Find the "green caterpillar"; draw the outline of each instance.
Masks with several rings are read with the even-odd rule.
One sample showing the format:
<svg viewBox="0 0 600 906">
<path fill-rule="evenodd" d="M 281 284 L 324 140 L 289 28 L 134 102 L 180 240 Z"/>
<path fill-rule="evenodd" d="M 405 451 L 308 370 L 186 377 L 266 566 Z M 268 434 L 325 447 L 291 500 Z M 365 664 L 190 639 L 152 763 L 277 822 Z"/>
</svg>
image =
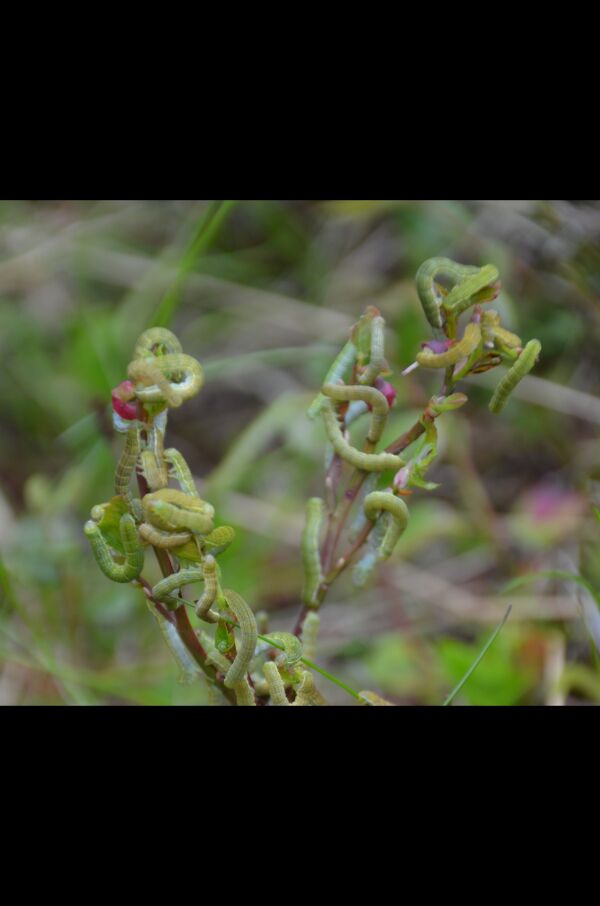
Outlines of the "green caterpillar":
<svg viewBox="0 0 600 906">
<path fill-rule="evenodd" d="M 360 400 L 371 406 L 372 410 L 371 421 L 367 438 L 371 443 L 376 444 L 382 435 L 389 412 L 389 407 L 386 397 L 376 388 L 369 386 L 330 384 L 323 384 L 322 392 L 329 397 L 337 402 L 353 401 Z"/>
<path fill-rule="evenodd" d="M 210 636 L 205 632 L 201 632 L 201 642 L 206 651 L 207 659 L 213 663 L 223 674 L 227 674 L 231 667 L 231 662 L 222 654 L 216 649 Z M 254 694 L 245 675 L 237 684 L 230 687 L 234 690 L 236 697 L 236 704 L 242 706 L 251 706 L 256 704 Z"/>
<path fill-rule="evenodd" d="M 490 309 L 482 314 L 481 323 L 483 337 L 485 345 L 489 347 L 493 347 L 497 339 L 498 345 L 512 350 L 522 347 L 522 341 L 520 337 L 504 328 L 500 324 L 500 317 L 497 311 Z"/>
<path fill-rule="evenodd" d="M 461 265 L 447 258 L 435 257 L 425 261 L 419 268 L 416 275 L 416 283 L 418 295 L 426 317 L 432 327 L 440 329 L 443 325 L 441 306 L 441 297 L 436 290 L 435 277 L 440 276 L 446 278 L 455 285 L 460 283 L 479 271 L 477 267 Z"/>
<path fill-rule="evenodd" d="M 202 565 L 202 576 L 204 580 L 204 589 L 203 593 L 196 603 L 196 615 L 201 619 L 208 619 L 210 609 L 217 597 L 219 590 L 218 567 L 216 560 L 212 555 L 208 554 L 205 558 Z M 198 572 L 194 569 L 193 572 Z"/>
<path fill-rule="evenodd" d="M 371 319 L 370 352 L 369 361 L 364 371 L 358 379 L 360 384 L 371 384 L 386 367 L 386 362 L 384 356 L 384 334 L 385 322 L 382 316 L 377 315 Z"/>
<path fill-rule="evenodd" d="M 263 666 L 263 672 L 267 682 L 269 694 L 272 705 L 277 706 L 289 706 L 289 702 L 286 695 L 285 686 L 281 678 L 277 665 L 272 661 L 267 661 Z"/>
<path fill-rule="evenodd" d="M 187 585 L 203 580 L 203 570 L 191 568 L 182 570 L 166 577 L 161 580 L 153 587 L 152 592 L 153 596 L 158 600 L 164 603 L 171 609 L 177 609 L 182 603 L 182 599 L 172 593 Z"/>
<path fill-rule="evenodd" d="M 197 497 L 192 497 L 184 492 L 174 489 L 166 488 L 145 495 L 142 501 L 143 512 L 146 522 L 164 531 L 178 531 L 185 530 L 192 533 L 207 534 L 213 530 L 214 507 Z"/>
<path fill-rule="evenodd" d="M 125 441 L 125 444 L 118 463 L 115 474 L 115 492 L 126 500 L 131 510 L 134 508 L 133 498 L 129 488 L 130 479 L 135 469 L 140 448 L 139 435 L 139 430 L 137 425 L 132 425 L 128 430 Z"/>
<path fill-rule="evenodd" d="M 321 498 L 316 497 L 308 500 L 306 506 L 306 518 L 302 538 L 301 547 L 304 571 L 304 585 L 302 595 L 302 600 L 307 607 L 316 607 L 316 597 L 323 578 L 319 544 L 320 534 L 324 512 L 324 504 Z"/>
<path fill-rule="evenodd" d="M 303 655 L 302 643 L 298 637 L 290 633 L 284 632 L 274 632 L 269 634 L 268 641 L 272 640 L 281 644 L 285 650 L 277 658 L 278 662 L 280 659 L 284 663 L 286 668 L 293 668 L 301 659 Z"/>
<path fill-rule="evenodd" d="M 536 339 L 532 339 L 527 344 L 516 361 L 502 379 L 496 388 L 489 404 L 490 411 L 497 414 L 504 408 L 510 394 L 516 386 L 534 366 L 538 358 L 541 351 L 541 343 Z"/>
<path fill-rule="evenodd" d="M 478 324 L 473 323 L 469 323 L 466 327 L 464 335 L 462 339 L 443 353 L 435 353 L 430 349 L 426 348 L 417 354 L 416 360 L 422 367 L 431 368 L 446 368 L 455 364 L 463 358 L 469 356 L 479 345 L 482 339 L 481 330 Z"/>
<path fill-rule="evenodd" d="M 258 635 L 255 617 L 251 609 L 241 596 L 232 590 L 227 589 L 222 592 L 229 607 L 237 619 L 241 635 L 239 646 L 236 639 L 236 653 L 235 660 L 230 666 L 224 680 L 224 685 L 228 688 L 232 688 L 244 678 L 255 652 Z"/>
<path fill-rule="evenodd" d="M 162 402 L 172 407 L 178 407 L 186 400 L 191 398 L 201 389 L 204 379 L 203 370 L 199 362 L 189 355 L 180 353 L 161 356 L 150 359 L 136 359 L 128 365 L 128 377 L 139 385 L 135 389 L 136 397 L 144 402 Z"/>
<path fill-rule="evenodd" d="M 139 534 L 146 542 L 156 547 L 163 549 L 168 549 L 178 547 L 185 544 L 191 540 L 192 536 L 190 532 L 171 532 L 162 530 L 146 522 L 142 522 L 139 528 Z"/>
<path fill-rule="evenodd" d="M 476 302 L 472 297 L 498 280 L 499 274 L 498 269 L 493 265 L 486 265 L 475 273 L 465 279 L 453 288 L 442 303 L 443 308 L 455 318 Z"/>
<path fill-rule="evenodd" d="M 152 492 L 165 488 L 168 484 L 169 477 L 167 464 L 164 459 L 164 429 L 158 416 L 154 421 L 148 432 L 147 448 L 140 453 L 140 460 L 142 471 L 149 487 Z"/>
<path fill-rule="evenodd" d="M 304 671 L 302 677 L 300 684 L 297 690 L 295 699 L 291 706 L 320 706 L 327 705 L 326 700 L 316 688 L 314 682 L 312 675 L 309 671 Z"/>
<path fill-rule="evenodd" d="M 379 560 L 388 559 L 400 537 L 406 529 L 409 518 L 409 511 L 403 500 L 386 491 L 381 492 L 375 491 L 368 495 L 364 501 L 364 510 L 366 515 L 371 521 L 375 521 L 381 512 L 388 512 L 392 518 L 379 549 Z"/>
<path fill-rule="evenodd" d="M 176 448 L 169 448 L 163 452 L 164 459 L 171 467 L 171 474 L 178 482 L 183 492 L 196 498 L 197 494 L 195 483 L 188 465 L 181 453 Z"/>
<path fill-rule="evenodd" d="M 393 454 L 385 453 L 374 454 L 362 453 L 348 443 L 344 438 L 331 400 L 325 397 L 325 402 L 321 411 L 324 421 L 327 435 L 337 454 L 356 468 L 365 471 L 384 471 L 388 469 L 399 470 L 405 463 L 401 458 Z"/>
<path fill-rule="evenodd" d="M 107 577 L 116 582 L 127 583 L 137 578 L 143 569 L 144 561 L 144 550 L 139 540 L 134 517 L 127 513 L 122 515 L 119 524 L 120 535 L 125 553 L 125 563 L 116 563 L 111 554 L 110 549 L 97 523 L 89 519 L 84 526 L 84 531 L 90 542 L 94 556 L 98 565 Z"/>
<path fill-rule="evenodd" d="M 171 354 L 177 354 L 182 352 L 182 347 L 178 339 L 172 332 L 165 328 L 159 327 L 154 327 L 145 331 L 139 336 L 134 349 L 133 358 L 137 359 L 160 355 Z"/>
<path fill-rule="evenodd" d="M 335 359 L 326 375 L 324 382 L 326 384 L 334 384 L 341 380 L 346 380 L 356 362 L 358 353 L 356 346 L 350 339 L 342 349 Z M 307 414 L 310 419 L 314 419 L 321 411 L 326 400 L 326 398 L 323 393 L 319 393 L 309 408 Z"/>
</svg>

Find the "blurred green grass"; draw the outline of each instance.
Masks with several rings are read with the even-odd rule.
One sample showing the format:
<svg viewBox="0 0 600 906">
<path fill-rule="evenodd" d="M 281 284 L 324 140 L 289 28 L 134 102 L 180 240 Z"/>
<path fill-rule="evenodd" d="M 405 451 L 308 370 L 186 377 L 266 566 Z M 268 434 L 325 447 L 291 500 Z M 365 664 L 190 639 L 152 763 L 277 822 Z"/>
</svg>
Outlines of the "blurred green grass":
<svg viewBox="0 0 600 906">
<path fill-rule="evenodd" d="M 499 418 L 488 413 L 490 385 L 486 375 L 463 386 L 470 404 L 439 422 L 443 452 L 431 475 L 441 488 L 412 495 L 410 529 L 374 585 L 359 593 L 342 577 L 324 608 L 319 662 L 358 688 L 375 688 L 397 703 L 440 704 L 474 659 L 507 605 L 497 592 L 509 578 L 542 568 L 582 569 L 599 585 L 599 530 L 589 510 L 598 488 L 600 401 L 600 205 L 595 202 L 235 202 L 0 202 L 0 476 L 0 591 L 0 702 L 6 704 L 201 704 L 207 700 L 203 683 L 184 686 L 138 590 L 111 584 L 97 571 L 81 529 L 91 507 L 111 495 L 114 460 L 121 442 L 112 431 L 108 405 L 111 388 L 124 378 L 135 336 L 152 323 L 167 323 L 205 367 L 207 383 L 199 396 L 169 417 L 169 442 L 183 452 L 220 518 L 238 531 L 235 544 L 221 559 L 227 583 L 271 616 L 271 629 L 290 629 L 295 622 L 302 579 L 298 547 L 305 498 L 321 493 L 324 434 L 303 415 L 347 331 L 367 303 L 379 306 L 387 321 L 387 350 L 399 399 L 386 436 L 389 440 L 411 423 L 435 387 L 435 378 L 420 372 L 399 378 L 427 334 L 413 282 L 418 265 L 432 254 L 499 266 L 504 290 L 495 304 L 512 330 L 543 342 L 539 366 Z M 590 703 L 600 701 L 599 682 L 581 612 L 596 643 L 600 641 L 597 610 L 573 584 L 542 580 L 516 597 L 510 620 L 454 704 Z M 332 703 L 353 704 L 343 693 L 319 679 L 317 684 Z"/>
</svg>

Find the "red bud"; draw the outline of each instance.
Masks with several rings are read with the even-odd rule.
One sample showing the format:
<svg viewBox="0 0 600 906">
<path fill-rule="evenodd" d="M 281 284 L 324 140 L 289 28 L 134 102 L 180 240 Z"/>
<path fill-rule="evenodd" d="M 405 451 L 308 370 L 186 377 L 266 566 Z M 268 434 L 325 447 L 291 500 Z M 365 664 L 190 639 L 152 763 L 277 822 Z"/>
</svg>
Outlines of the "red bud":
<svg viewBox="0 0 600 906">
<path fill-rule="evenodd" d="M 135 397 L 134 386 L 131 381 L 127 381 L 122 382 L 112 390 L 112 405 L 115 412 L 126 420 L 134 420 L 138 417 L 137 404 Z"/>
</svg>

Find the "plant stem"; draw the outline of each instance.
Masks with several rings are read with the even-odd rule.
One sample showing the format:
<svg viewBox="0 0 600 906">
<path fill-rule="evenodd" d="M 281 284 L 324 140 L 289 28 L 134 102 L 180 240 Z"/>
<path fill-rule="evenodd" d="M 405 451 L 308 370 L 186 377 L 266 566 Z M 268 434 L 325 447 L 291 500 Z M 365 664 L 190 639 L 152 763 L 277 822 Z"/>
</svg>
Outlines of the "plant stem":
<svg viewBox="0 0 600 906">
<path fill-rule="evenodd" d="M 175 626 L 182 642 L 191 656 L 200 667 L 209 680 L 217 684 L 220 690 L 231 704 L 237 704 L 234 690 L 228 689 L 220 679 L 216 668 L 209 663 L 204 649 L 194 631 L 184 606 L 174 611 L 169 611 L 158 601 L 153 597 L 151 587 L 146 580 L 138 579 L 139 583 L 143 588 L 146 595 L 151 598 L 154 604 L 165 618 Z M 175 572 L 172 562 L 167 552 L 163 549 L 152 546 L 162 573 L 165 578 Z M 149 490 L 148 485 L 143 475 L 138 474 L 137 478 L 140 495 L 142 499 Z"/>
</svg>

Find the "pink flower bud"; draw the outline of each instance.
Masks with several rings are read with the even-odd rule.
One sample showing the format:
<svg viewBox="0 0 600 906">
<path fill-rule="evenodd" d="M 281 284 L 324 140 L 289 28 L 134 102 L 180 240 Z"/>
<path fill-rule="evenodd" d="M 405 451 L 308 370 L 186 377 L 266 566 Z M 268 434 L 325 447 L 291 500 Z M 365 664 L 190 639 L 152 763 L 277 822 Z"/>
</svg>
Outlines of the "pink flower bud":
<svg viewBox="0 0 600 906">
<path fill-rule="evenodd" d="M 135 400 L 134 384 L 129 380 L 122 382 L 112 390 L 112 405 L 115 412 L 126 420 L 135 420 L 138 416 L 137 402 Z"/>
<path fill-rule="evenodd" d="M 399 490 L 406 488 L 410 477 L 410 469 L 407 467 L 403 467 L 398 471 L 394 477 L 393 482 L 393 487 Z"/>
<path fill-rule="evenodd" d="M 390 408 L 394 405 L 397 394 L 395 387 L 390 383 L 379 377 L 375 381 L 375 386 L 385 397 Z"/>
<path fill-rule="evenodd" d="M 456 341 L 451 339 L 441 340 L 430 339 L 432 340 L 425 341 L 420 344 L 422 348 L 428 348 L 435 354 L 440 354 L 445 352 L 453 346 Z"/>
</svg>

